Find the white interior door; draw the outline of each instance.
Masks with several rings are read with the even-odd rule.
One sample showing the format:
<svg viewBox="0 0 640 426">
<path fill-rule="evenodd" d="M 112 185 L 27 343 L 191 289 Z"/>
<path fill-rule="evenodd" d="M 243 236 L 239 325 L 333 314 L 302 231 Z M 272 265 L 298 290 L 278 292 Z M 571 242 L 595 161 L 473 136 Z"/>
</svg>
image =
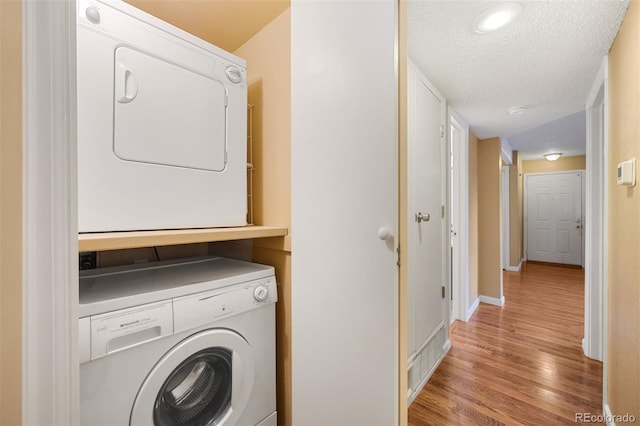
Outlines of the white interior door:
<svg viewBox="0 0 640 426">
<path fill-rule="evenodd" d="M 409 308 L 408 345 L 409 363 L 412 367 L 410 384 L 412 392 L 417 391 L 443 352 L 443 339 L 438 345 L 438 333 L 444 331 L 446 306 L 443 289 L 446 284 L 446 275 L 443 270 L 445 251 L 450 249 L 449 244 L 443 245 L 446 219 L 442 215 L 443 197 L 443 184 L 446 180 L 443 171 L 444 158 L 448 158 L 450 153 L 443 151 L 444 137 L 445 103 L 442 97 L 414 67 L 410 66 L 408 82 L 408 215 L 407 219 L 408 239 L 408 286 Z"/>
<path fill-rule="evenodd" d="M 582 171 L 574 172 L 534 174 L 526 176 L 526 218 L 527 260 L 576 265 L 582 265 Z"/>
<path fill-rule="evenodd" d="M 291 3 L 291 80 L 292 284 L 292 415 L 294 425 L 390 425 L 399 423 L 398 360 L 398 302 L 397 236 L 398 183 L 397 82 L 395 58 L 397 3 L 373 1 L 303 2 Z"/>
<path fill-rule="evenodd" d="M 460 293 L 459 289 L 462 281 L 461 277 L 462 273 L 460 254 L 460 238 L 458 234 L 461 230 L 461 205 L 460 207 L 461 167 L 459 164 L 463 132 L 459 125 L 452 119 L 450 127 L 450 175 L 451 189 L 449 193 L 450 231 L 450 248 L 451 252 L 450 273 L 449 318 L 450 325 L 455 319 L 460 318 L 459 303 L 455 299 Z"/>
</svg>

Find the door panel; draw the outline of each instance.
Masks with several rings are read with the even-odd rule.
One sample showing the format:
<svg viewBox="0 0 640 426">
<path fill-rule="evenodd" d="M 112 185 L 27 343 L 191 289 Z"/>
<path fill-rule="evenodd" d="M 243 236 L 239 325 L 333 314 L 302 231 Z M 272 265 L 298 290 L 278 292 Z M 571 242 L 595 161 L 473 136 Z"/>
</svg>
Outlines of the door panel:
<svg viewBox="0 0 640 426">
<path fill-rule="evenodd" d="M 577 265 L 582 265 L 582 172 L 570 172 L 566 173 L 553 173 L 527 176 L 526 190 L 527 194 L 527 256 L 528 260 Z"/>
<path fill-rule="evenodd" d="M 389 425 L 398 423 L 398 269 L 396 263 L 398 189 L 397 98 L 396 62 L 394 55 L 397 3 L 373 1 L 351 2 L 304 1 L 291 3 L 291 166 L 292 226 L 291 230 L 292 266 L 291 312 L 292 376 L 292 422 L 296 425 Z"/>
<path fill-rule="evenodd" d="M 409 217 L 407 218 L 409 226 L 409 242 L 408 265 L 410 286 L 415 290 L 413 302 L 415 303 L 415 339 L 417 350 L 442 322 L 443 308 L 441 289 L 443 284 L 441 267 L 442 263 L 442 219 L 440 214 L 441 204 L 441 145 L 440 128 L 442 103 L 422 81 L 415 79 L 415 114 L 410 114 L 415 130 L 414 137 L 410 137 L 408 149 L 409 161 Z M 418 222 L 414 216 L 418 213 L 425 213 L 430 215 L 429 221 Z"/>
<path fill-rule="evenodd" d="M 556 235 L 557 241 L 556 240 L 557 249 L 558 253 L 565 254 L 569 254 L 571 245 L 570 242 L 570 232 L 566 230 L 558 230 Z"/>
<path fill-rule="evenodd" d="M 442 345 L 436 343 L 445 322 L 446 300 L 442 295 L 442 288 L 445 284 L 443 269 L 443 259 L 444 251 L 443 240 L 444 220 L 441 210 L 443 202 L 443 144 L 442 129 L 444 114 L 444 101 L 440 95 L 436 93 L 414 67 L 410 67 L 408 82 L 408 207 L 407 212 L 408 246 L 407 244 L 409 315 L 408 328 L 409 338 L 408 351 L 410 363 L 414 369 L 420 368 L 419 382 L 411 384 L 411 393 L 418 391 L 416 387 L 423 381 L 442 354 Z M 421 214 L 429 220 L 417 218 Z M 415 370 L 409 377 L 416 377 Z"/>
</svg>

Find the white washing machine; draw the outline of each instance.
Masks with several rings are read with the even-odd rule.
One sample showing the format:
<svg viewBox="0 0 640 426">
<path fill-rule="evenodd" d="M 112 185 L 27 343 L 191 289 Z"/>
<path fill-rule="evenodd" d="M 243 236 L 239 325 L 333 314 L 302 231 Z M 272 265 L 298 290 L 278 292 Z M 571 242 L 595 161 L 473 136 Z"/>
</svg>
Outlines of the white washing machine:
<svg viewBox="0 0 640 426">
<path fill-rule="evenodd" d="M 79 313 L 80 371 L 80 425 L 245 425 L 275 426 L 277 422 L 275 386 L 275 305 L 277 293 L 273 267 L 217 257 L 208 257 L 93 270 L 81 272 Z"/>
<path fill-rule="evenodd" d="M 246 176 L 247 170 L 247 96 L 246 61 L 171 25 L 122 1 L 114 0 L 77 0 L 78 214 L 79 232 L 242 226 L 246 224 L 247 200 Z"/>
</svg>

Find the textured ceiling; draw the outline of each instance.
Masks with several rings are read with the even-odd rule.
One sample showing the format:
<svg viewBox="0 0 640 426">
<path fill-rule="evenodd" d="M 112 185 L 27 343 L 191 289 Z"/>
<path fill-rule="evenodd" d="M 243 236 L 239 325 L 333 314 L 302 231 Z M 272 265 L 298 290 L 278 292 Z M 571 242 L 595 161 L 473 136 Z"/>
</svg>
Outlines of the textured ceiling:
<svg viewBox="0 0 640 426">
<path fill-rule="evenodd" d="M 290 0 L 125 0 L 130 4 L 228 51 L 233 52 L 290 6 Z"/>
<path fill-rule="evenodd" d="M 411 59 L 443 94 L 449 103 L 467 122 L 479 138 L 508 137 L 515 150 L 517 145 L 523 155 L 528 155 L 529 146 L 523 145 L 527 140 L 532 152 L 540 151 L 534 145 L 543 141 L 543 136 L 549 139 L 545 144 L 553 145 L 563 152 L 565 138 L 561 136 L 562 119 L 552 127 L 557 135 L 552 142 L 548 133 L 536 138 L 534 128 L 547 129 L 542 125 L 584 110 L 586 99 L 599 69 L 603 56 L 607 54 L 626 11 L 628 0 L 584 0 L 520 1 L 525 6 L 522 15 L 513 24 L 494 33 L 480 35 L 473 32 L 472 23 L 480 12 L 501 2 L 490 1 L 426 0 L 408 0 L 408 25 L 409 51 Z M 520 116 L 512 116 L 507 112 L 509 107 L 524 105 L 528 110 Z M 567 119 L 571 130 L 575 120 Z M 517 136 L 529 130 L 523 137 Z"/>
<path fill-rule="evenodd" d="M 571 115 L 542 125 L 528 130 L 519 134 L 508 138 L 509 143 L 513 150 L 518 150 L 521 155 L 523 160 L 528 160 L 541 159 L 544 154 L 557 152 L 562 153 L 564 157 L 580 155 L 585 155 L 586 129 L 586 113 L 582 111 Z"/>
</svg>

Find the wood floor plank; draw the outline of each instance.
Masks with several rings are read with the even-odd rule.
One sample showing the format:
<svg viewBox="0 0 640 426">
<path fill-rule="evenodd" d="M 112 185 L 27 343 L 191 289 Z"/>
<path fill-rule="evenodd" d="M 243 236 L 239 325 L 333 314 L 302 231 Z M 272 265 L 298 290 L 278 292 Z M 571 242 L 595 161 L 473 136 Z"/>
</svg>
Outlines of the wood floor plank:
<svg viewBox="0 0 640 426">
<path fill-rule="evenodd" d="M 584 270 L 577 268 L 570 268 L 556 265 L 524 263 L 521 272 L 504 272 L 504 290 L 506 302 L 503 307 L 481 304 L 469 323 L 455 322 L 451 329 L 451 350 L 409 409 L 409 426 L 445 425 L 574 425 L 576 413 L 601 414 L 602 398 L 602 363 L 584 357 L 582 350 L 584 295 Z"/>
</svg>

